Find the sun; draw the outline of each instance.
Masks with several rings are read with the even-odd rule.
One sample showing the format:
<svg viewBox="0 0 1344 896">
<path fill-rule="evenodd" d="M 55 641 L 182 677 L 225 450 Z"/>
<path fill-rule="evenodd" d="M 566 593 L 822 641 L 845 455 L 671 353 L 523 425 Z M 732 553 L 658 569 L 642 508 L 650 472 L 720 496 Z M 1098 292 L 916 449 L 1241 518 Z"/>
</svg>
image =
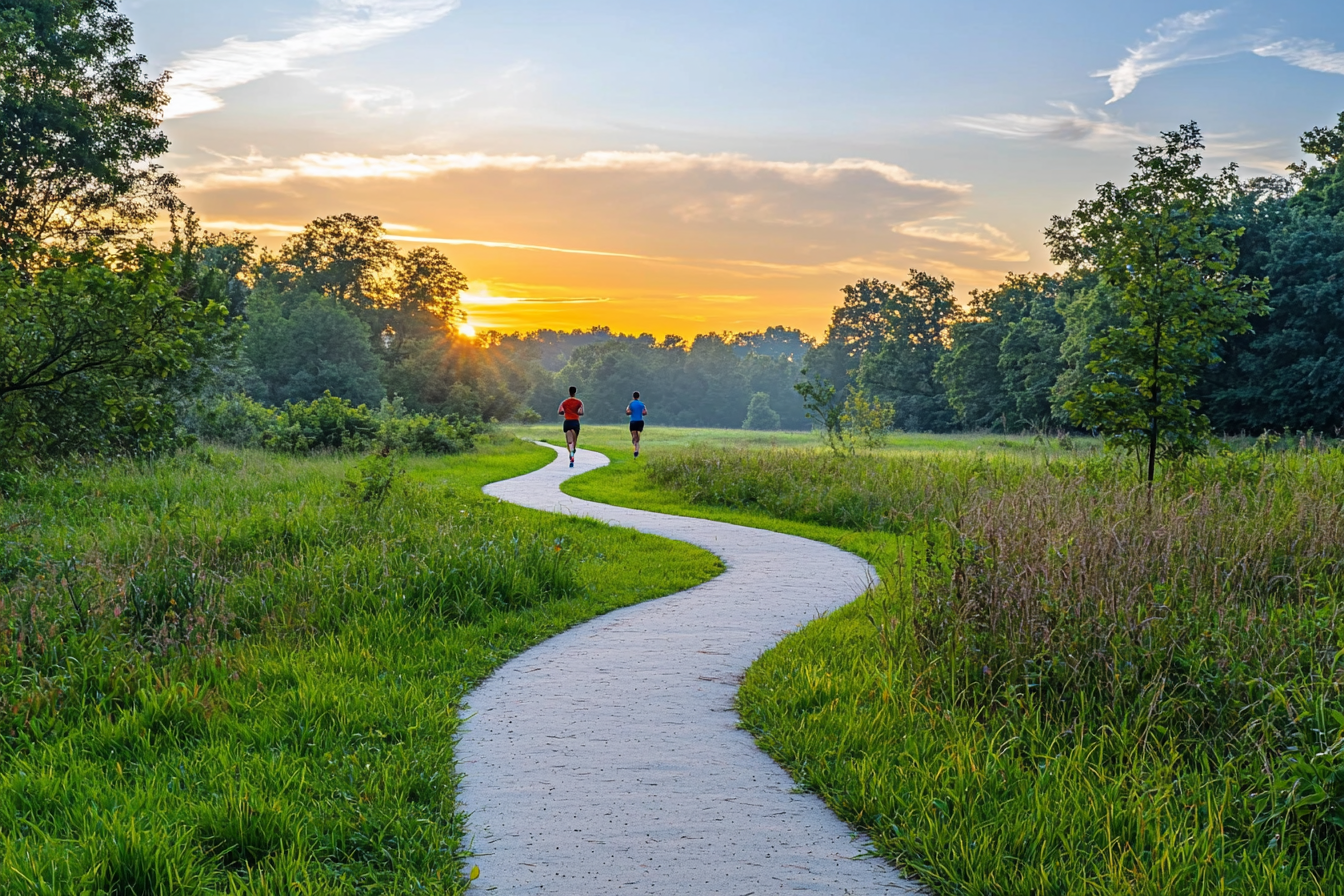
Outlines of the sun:
<svg viewBox="0 0 1344 896">
<path fill-rule="evenodd" d="M 473 339 L 478 335 L 475 327 L 468 323 L 464 323 L 458 326 L 458 330 L 459 334 L 469 339 Z"/>
</svg>

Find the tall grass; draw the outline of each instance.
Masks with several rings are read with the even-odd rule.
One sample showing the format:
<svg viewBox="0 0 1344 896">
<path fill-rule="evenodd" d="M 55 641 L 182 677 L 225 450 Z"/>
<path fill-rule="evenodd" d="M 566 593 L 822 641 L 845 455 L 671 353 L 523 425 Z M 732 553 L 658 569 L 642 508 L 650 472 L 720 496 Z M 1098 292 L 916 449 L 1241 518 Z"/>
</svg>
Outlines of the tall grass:
<svg viewBox="0 0 1344 896">
<path fill-rule="evenodd" d="M 9 479 L 0 517 L 0 892 L 5 894 L 454 893 L 466 888 L 459 868 L 469 853 L 455 799 L 455 709 L 464 692 L 510 655 L 594 613 L 700 582 L 718 567 L 705 554 L 680 544 L 502 505 L 479 494 L 478 484 L 540 466 L 552 452 L 515 443 L 452 459 L 413 458 L 382 501 L 365 500 L 368 481 L 347 457 L 292 458 L 256 451 L 202 451 L 151 464 L 109 463 Z M 639 554 L 650 575 L 636 587 L 615 572 Z"/>
<path fill-rule="evenodd" d="M 1102 456 L 1033 462 L 954 457 L 821 459 L 792 452 L 698 452 L 655 462 L 651 475 L 695 501 L 754 508 L 787 518 L 906 533 L 905 548 L 879 588 L 857 604 L 794 635 L 752 668 L 741 693 L 743 716 L 766 748 L 847 817 L 870 830 L 879 848 L 944 893 L 1318 893 L 1344 890 L 1344 735 L 1341 595 L 1344 573 L 1344 453 L 1324 448 L 1281 453 L 1254 451 L 1197 460 L 1175 470 L 1150 494 L 1123 461 Z"/>
<path fill-rule="evenodd" d="M 651 456 L 647 466 L 649 477 L 659 486 L 675 489 L 692 503 L 760 510 L 774 517 L 854 529 L 874 529 L 902 534 L 926 525 L 928 521 L 953 513 L 985 486 L 1020 478 L 1025 467 L 1020 459 L 979 454 L 838 456 L 800 449 L 752 450 L 695 447 L 678 453 Z"/>
</svg>

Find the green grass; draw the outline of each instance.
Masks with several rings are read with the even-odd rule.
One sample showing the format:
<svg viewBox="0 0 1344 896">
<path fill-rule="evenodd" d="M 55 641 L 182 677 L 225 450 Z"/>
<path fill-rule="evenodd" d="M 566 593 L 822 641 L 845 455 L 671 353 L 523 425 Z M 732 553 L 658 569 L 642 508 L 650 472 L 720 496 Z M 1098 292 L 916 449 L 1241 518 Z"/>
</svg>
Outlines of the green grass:
<svg viewBox="0 0 1344 896">
<path fill-rule="evenodd" d="M 739 710 L 761 746 L 847 820 L 871 834 L 876 849 L 942 894 L 1344 893 L 1344 672 L 1338 647 L 1344 643 L 1344 510 L 1344 455 L 1323 445 L 1285 453 L 1251 451 L 1201 460 L 1170 470 L 1150 501 L 1126 462 L 1103 457 L 1007 453 L 982 457 L 950 452 L 822 460 L 812 451 L 706 447 L 702 444 L 634 462 L 614 451 L 612 466 L 566 482 L 565 490 L 579 497 L 796 532 L 875 557 L 885 582 L 874 593 L 784 639 L 750 668 L 739 694 Z"/>
<path fill-rule="evenodd" d="M 661 427 L 651 418 L 644 434 L 642 459 L 645 453 L 655 454 L 689 447 L 712 448 L 794 448 L 828 452 L 824 438 L 816 432 L 762 431 L 680 427 Z M 1015 435 L 901 433 L 889 437 L 876 454 L 976 453 L 1033 455 L 1057 447 L 1057 440 Z M 628 426 L 583 424 L 579 441 L 580 447 L 607 452 L 631 452 Z M 564 445 L 560 424 L 509 425 L 506 431 L 520 438 Z M 1095 448 L 1095 439 L 1073 439 L 1078 447 Z"/>
<path fill-rule="evenodd" d="M 463 818 L 455 805 L 455 711 L 462 696 L 501 662 L 558 631 L 612 609 L 695 585 L 721 569 L 712 555 L 681 543 L 501 504 L 480 494 L 481 484 L 536 469 L 554 456 L 545 448 L 498 440 L 464 456 L 408 459 L 407 473 L 380 507 L 344 483 L 358 459 L 332 456 L 298 459 L 246 451 L 206 450 L 150 464 L 110 463 L 9 480 L 0 515 L 0 683 L 6 715 L 0 729 L 0 891 L 6 894 L 455 893 L 463 891 Z M 635 581 L 618 573 L 638 556 L 648 574 Z"/>
</svg>

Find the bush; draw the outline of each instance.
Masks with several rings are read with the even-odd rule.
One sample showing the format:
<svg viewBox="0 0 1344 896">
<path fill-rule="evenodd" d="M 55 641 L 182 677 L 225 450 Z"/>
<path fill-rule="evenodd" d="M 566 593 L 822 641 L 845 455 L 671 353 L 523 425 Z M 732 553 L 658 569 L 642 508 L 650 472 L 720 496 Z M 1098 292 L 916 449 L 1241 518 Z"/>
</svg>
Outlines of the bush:
<svg viewBox="0 0 1344 896">
<path fill-rule="evenodd" d="M 38 273 L 27 279 L 11 266 L 0 270 L 0 469 L 33 458 L 85 453 L 158 452 L 175 446 L 175 401 L 187 372 L 220 350 L 226 327 L 226 310 L 218 303 L 181 297 L 170 282 L 171 256 L 143 247 L 108 260 L 89 252 L 46 255 L 26 260 Z"/>
<path fill-rule="evenodd" d="M 278 409 L 269 408 L 244 395 L 225 396 L 208 405 L 198 406 L 188 423 L 188 429 L 200 438 L 237 447 L 255 447 L 298 453 L 322 449 L 362 451 L 378 446 L 426 454 L 455 454 L 472 449 L 476 438 L 486 432 L 485 424 L 453 417 L 406 413 L 399 401 L 384 401 L 376 411 L 328 394 L 309 403 L 291 402 Z"/>
</svg>

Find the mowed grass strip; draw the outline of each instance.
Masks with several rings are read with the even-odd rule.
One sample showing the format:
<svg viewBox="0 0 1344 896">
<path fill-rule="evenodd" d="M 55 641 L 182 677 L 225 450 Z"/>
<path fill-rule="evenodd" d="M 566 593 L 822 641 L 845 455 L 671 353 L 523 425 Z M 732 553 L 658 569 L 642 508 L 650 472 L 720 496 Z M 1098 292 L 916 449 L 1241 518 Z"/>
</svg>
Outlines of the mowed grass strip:
<svg viewBox="0 0 1344 896">
<path fill-rule="evenodd" d="M 110 463 L 9 480 L 0 515 L 4 719 L 0 723 L 0 892 L 8 894 L 455 893 L 463 891 L 464 820 L 456 808 L 453 746 L 460 698 L 503 661 L 562 629 L 612 609 L 690 587 L 720 571 L 713 556 L 682 543 L 502 504 L 479 493 L 481 484 L 536 469 L 554 458 L 548 449 L 503 439 L 460 457 L 407 459 L 407 474 L 379 505 L 345 482 L 358 457 L 291 458 L 254 452 L 204 450 L 150 464 Z M 621 573 L 638 565 L 637 580 Z"/>
<path fill-rule="evenodd" d="M 1344 893 L 1344 618 L 1339 601 L 1344 591 L 1344 454 L 1330 446 L 1304 444 L 1298 452 L 1242 451 L 1173 468 L 1150 499 L 1124 460 L 1100 456 L 968 457 L 962 452 L 907 457 L 818 458 L 812 451 L 696 447 L 635 463 L 622 459 L 565 485 L 575 496 L 790 531 L 846 546 L 875 559 L 885 581 L 857 602 L 790 635 L 752 666 L 739 693 L 739 712 L 763 748 L 842 816 L 871 835 L 878 851 L 943 894 Z"/>
</svg>

